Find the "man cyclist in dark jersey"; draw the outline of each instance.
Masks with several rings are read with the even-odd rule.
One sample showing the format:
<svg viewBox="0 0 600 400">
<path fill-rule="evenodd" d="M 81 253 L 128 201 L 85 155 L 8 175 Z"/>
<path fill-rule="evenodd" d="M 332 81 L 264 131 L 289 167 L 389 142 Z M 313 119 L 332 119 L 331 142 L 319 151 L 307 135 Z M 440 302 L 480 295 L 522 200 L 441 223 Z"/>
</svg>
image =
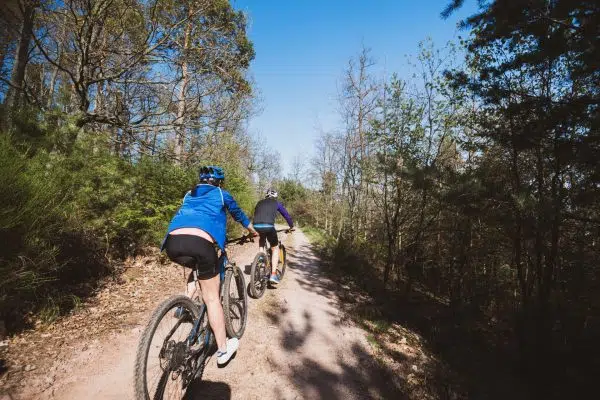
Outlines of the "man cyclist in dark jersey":
<svg viewBox="0 0 600 400">
<path fill-rule="evenodd" d="M 276 284 L 280 282 L 277 272 L 279 261 L 278 241 L 277 232 L 275 226 L 275 222 L 277 211 L 281 214 L 290 227 L 290 231 L 294 230 L 293 222 L 288 212 L 282 204 L 277 201 L 278 193 L 272 189 L 268 189 L 266 193 L 266 197 L 258 202 L 254 211 L 253 226 L 260 236 L 259 243 L 259 247 L 263 249 L 266 247 L 266 240 L 268 240 L 272 249 L 271 272 L 269 282 Z"/>
</svg>

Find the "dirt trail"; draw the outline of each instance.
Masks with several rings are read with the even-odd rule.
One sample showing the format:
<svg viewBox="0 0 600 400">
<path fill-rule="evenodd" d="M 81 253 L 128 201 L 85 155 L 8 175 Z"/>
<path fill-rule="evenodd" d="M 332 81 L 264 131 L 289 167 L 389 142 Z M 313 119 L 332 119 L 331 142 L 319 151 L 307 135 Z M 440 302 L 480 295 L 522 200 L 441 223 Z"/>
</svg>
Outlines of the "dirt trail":
<svg viewBox="0 0 600 400">
<path fill-rule="evenodd" d="M 312 252 L 304 234 L 296 231 L 290 239 L 289 264 L 284 280 L 277 289 L 270 290 L 259 300 L 252 301 L 248 327 L 241 343 L 238 357 L 225 369 L 218 369 L 212 361 L 204 374 L 204 381 L 191 388 L 190 399 L 200 399 L 210 386 L 216 398 L 249 399 L 349 399 L 390 397 L 393 393 L 386 393 L 385 373 L 372 361 L 371 352 L 363 331 L 351 325 L 339 310 L 332 283 L 320 273 L 318 260 Z"/>
<path fill-rule="evenodd" d="M 250 299 L 250 305 L 248 325 L 236 357 L 226 368 L 218 369 L 214 358 L 209 361 L 202 381 L 193 383 L 185 398 L 192 399 L 305 399 L 398 398 L 399 393 L 393 393 L 385 370 L 375 362 L 364 332 L 350 323 L 339 310 L 334 288 L 335 284 L 324 277 L 319 270 L 319 263 L 302 231 L 285 238 L 289 256 L 288 269 L 284 280 L 277 289 L 270 290 L 259 300 Z M 170 294 L 162 290 L 146 308 L 135 315 L 137 322 L 128 322 L 110 334 L 100 336 L 88 346 L 84 343 L 76 344 L 60 357 L 60 369 L 54 366 L 55 374 L 45 386 L 38 369 L 37 374 L 25 375 L 18 390 L 11 390 L 12 399 L 133 399 L 133 367 L 136 347 L 143 327 L 154 307 Z M 248 273 L 250 263 L 256 251 L 254 243 L 236 251 L 232 258 Z M 171 288 L 171 293 L 181 292 L 182 284 Z M 28 376 L 38 376 L 36 382 Z"/>
</svg>

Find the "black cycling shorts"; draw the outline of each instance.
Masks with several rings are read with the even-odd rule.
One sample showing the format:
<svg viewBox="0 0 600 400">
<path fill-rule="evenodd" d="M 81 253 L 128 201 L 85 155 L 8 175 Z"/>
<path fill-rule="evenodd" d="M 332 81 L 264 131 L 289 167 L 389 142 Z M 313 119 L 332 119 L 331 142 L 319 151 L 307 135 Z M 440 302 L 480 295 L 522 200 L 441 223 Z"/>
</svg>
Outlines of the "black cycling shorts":
<svg viewBox="0 0 600 400">
<path fill-rule="evenodd" d="M 277 246 L 279 242 L 278 241 L 277 231 L 276 231 L 275 227 L 270 227 L 266 228 L 254 228 L 259 234 L 259 247 L 263 247 L 267 246 L 265 240 L 268 240 L 271 247 Z"/>
<path fill-rule="evenodd" d="M 212 278 L 218 274 L 218 258 L 216 249 L 213 243 L 201 237 L 193 235 L 168 235 L 165 245 L 166 253 L 170 260 L 185 267 L 197 269 L 198 279 L 208 279 Z"/>
</svg>

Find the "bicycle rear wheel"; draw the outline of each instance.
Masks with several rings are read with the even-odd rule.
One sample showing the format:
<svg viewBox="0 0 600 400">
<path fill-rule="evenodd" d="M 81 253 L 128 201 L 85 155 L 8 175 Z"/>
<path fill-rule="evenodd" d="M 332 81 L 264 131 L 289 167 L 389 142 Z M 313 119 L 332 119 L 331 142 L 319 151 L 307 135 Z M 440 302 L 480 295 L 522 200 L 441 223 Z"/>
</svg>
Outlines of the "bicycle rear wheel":
<svg viewBox="0 0 600 400">
<path fill-rule="evenodd" d="M 171 297 L 165 301 L 155 310 L 141 337 L 137 350 L 134 375 L 135 385 L 135 397 L 139 400 L 178 398 L 182 396 L 184 390 L 198 372 L 199 368 L 198 362 L 204 361 L 197 348 L 193 354 L 188 339 L 196 324 L 202 331 L 196 337 L 208 338 L 207 322 L 198 321 L 200 314 L 199 307 L 188 297 L 180 295 Z M 204 343 L 191 343 L 197 347 L 202 347 Z"/>
<path fill-rule="evenodd" d="M 244 332 L 247 322 L 248 302 L 245 281 L 242 271 L 237 265 L 233 265 L 227 269 L 225 274 L 222 299 L 227 333 L 229 337 L 241 338 Z"/>
<path fill-rule="evenodd" d="M 267 286 L 267 277 L 266 279 L 268 262 L 267 255 L 263 252 L 259 252 L 255 257 L 252 263 L 251 268 L 251 273 L 250 292 L 253 298 L 258 299 L 263 296 Z"/>
</svg>

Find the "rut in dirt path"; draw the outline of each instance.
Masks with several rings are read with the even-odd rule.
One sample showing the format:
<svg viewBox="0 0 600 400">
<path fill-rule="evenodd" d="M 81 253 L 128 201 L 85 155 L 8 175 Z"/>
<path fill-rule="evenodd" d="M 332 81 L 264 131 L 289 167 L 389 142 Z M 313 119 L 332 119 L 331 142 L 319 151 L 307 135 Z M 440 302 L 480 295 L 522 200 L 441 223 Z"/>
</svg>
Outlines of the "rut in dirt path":
<svg viewBox="0 0 600 400">
<path fill-rule="evenodd" d="M 351 324 L 340 310 L 335 290 L 337 285 L 320 272 L 319 263 L 303 233 L 298 232 L 286 243 L 290 249 L 288 269 L 283 282 L 277 289 L 269 290 L 260 300 L 251 300 L 248 327 L 240 343 L 240 349 L 235 360 L 226 369 L 217 369 L 212 359 L 209 364 L 204 375 L 204 380 L 191 387 L 187 398 L 192 399 L 206 398 L 207 393 L 213 394 L 208 398 L 254 399 L 333 399 L 402 398 L 387 371 L 375 362 L 364 332 Z"/>
</svg>

